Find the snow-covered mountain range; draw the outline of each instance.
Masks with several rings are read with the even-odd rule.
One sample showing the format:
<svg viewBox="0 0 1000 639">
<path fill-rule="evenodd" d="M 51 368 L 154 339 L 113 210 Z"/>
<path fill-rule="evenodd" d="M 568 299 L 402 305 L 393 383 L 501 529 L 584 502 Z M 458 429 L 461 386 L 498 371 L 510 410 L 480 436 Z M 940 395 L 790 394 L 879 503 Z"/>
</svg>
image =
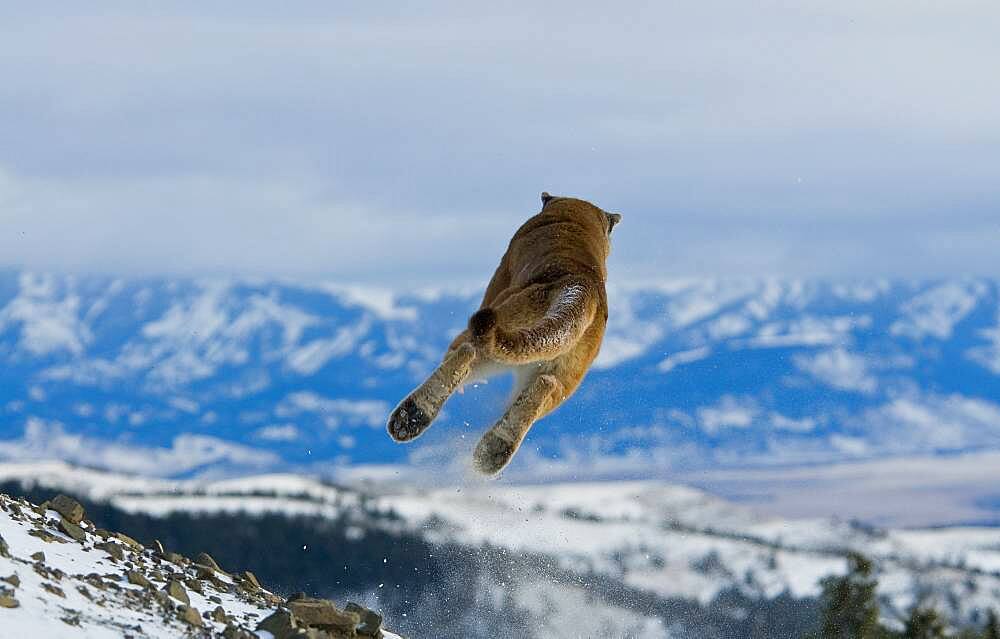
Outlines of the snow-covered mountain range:
<svg viewBox="0 0 1000 639">
<path fill-rule="evenodd" d="M 123 279 L 8 272 L 0 274 L 0 458 L 11 460 L 57 458 L 115 470 L 162 476 L 283 469 L 320 470 L 374 464 L 436 465 L 465 458 L 481 432 L 500 412 L 509 386 L 501 379 L 469 388 L 450 402 L 439 423 L 412 447 L 397 446 L 382 432 L 387 411 L 428 372 L 478 303 L 478 290 L 390 291 L 336 284 L 241 280 Z M 690 280 L 612 285 L 610 289 L 610 326 L 602 353 L 576 397 L 534 429 L 509 472 L 527 472 L 535 465 L 567 464 L 578 474 L 639 475 L 662 469 L 701 469 L 837 461 L 1000 449 L 1000 285 L 993 279 L 966 279 L 930 282 L 872 281 Z"/>
</svg>

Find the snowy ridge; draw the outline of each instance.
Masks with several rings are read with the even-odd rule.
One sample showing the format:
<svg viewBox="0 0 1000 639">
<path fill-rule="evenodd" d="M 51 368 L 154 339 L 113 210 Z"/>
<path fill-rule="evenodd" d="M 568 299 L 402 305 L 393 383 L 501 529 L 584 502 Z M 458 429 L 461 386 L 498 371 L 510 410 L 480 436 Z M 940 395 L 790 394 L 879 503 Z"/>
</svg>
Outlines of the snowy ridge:
<svg viewBox="0 0 1000 639">
<path fill-rule="evenodd" d="M 0 494 L 0 622 L 6 636 L 72 637 L 115 638 L 125 636 L 163 639 L 191 635 L 248 639 L 274 637 L 269 630 L 284 613 L 275 609 L 288 605 L 284 600 L 261 588 L 252 574 L 229 575 L 205 554 L 197 558 L 197 564 L 175 553 L 145 548 L 127 536 L 96 529 L 76 501 L 60 497 L 48 509 Z M 377 630 L 368 636 L 399 639 L 397 635 Z M 348 635 L 323 633 L 309 635 L 329 639 Z"/>
<path fill-rule="evenodd" d="M 458 539 L 555 557 L 561 564 L 587 574 L 596 573 L 619 578 L 623 584 L 666 597 L 690 597 L 706 603 L 726 588 L 736 587 L 750 594 L 769 598 L 787 592 L 797 597 L 818 595 L 818 579 L 845 570 L 845 552 L 853 549 L 877 560 L 884 589 L 897 613 L 905 611 L 921 593 L 931 592 L 942 601 L 959 594 L 961 601 L 945 604 L 956 618 L 963 619 L 1000 602 L 1000 531 L 994 528 L 965 528 L 922 530 L 884 530 L 827 519 L 792 520 L 766 517 L 692 489 L 653 482 L 604 482 L 455 491 L 443 490 L 427 496 L 403 495 L 385 498 L 399 512 L 418 521 L 432 517 L 452 524 Z"/>
</svg>

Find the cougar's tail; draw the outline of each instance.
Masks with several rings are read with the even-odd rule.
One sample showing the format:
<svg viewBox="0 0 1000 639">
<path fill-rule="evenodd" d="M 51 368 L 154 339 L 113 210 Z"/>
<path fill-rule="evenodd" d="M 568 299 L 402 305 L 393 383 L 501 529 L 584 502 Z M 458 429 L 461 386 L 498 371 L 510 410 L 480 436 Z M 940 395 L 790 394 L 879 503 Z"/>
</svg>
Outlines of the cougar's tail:
<svg viewBox="0 0 1000 639">
<path fill-rule="evenodd" d="M 493 352 L 496 338 L 497 318 L 497 312 L 488 306 L 477 311 L 470 317 L 469 324 L 469 330 L 472 335 L 473 344 L 479 350 L 489 353 Z"/>
<path fill-rule="evenodd" d="M 469 321 L 469 328 L 474 346 L 496 361 L 513 364 L 518 364 L 554 358 L 572 347 L 590 325 L 597 308 L 597 296 L 593 284 L 582 279 L 568 278 L 553 286 L 554 291 L 547 306 L 535 310 L 527 306 L 522 310 L 537 313 L 537 319 L 530 326 L 513 330 L 506 330 L 498 324 L 497 311 L 486 306 L 473 314 Z M 521 301 L 515 298 L 508 300 L 505 304 L 517 304 Z M 529 300 L 525 299 L 523 303 L 529 305 Z"/>
</svg>

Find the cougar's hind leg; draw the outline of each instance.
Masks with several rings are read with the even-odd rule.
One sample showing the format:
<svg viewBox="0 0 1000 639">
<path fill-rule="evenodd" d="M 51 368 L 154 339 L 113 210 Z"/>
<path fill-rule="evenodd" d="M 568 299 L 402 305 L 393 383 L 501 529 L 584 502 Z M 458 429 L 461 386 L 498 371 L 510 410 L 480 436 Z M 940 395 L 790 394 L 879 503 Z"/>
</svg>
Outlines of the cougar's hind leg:
<svg viewBox="0 0 1000 639">
<path fill-rule="evenodd" d="M 437 416 L 442 406 L 448 398 L 467 378 L 476 355 L 474 347 L 467 342 L 456 347 L 447 355 L 442 363 L 425 382 L 407 396 L 396 408 L 390 416 L 387 426 L 390 436 L 397 442 L 411 441 L 423 433 Z"/>
<path fill-rule="evenodd" d="M 540 374 L 533 378 L 516 397 L 503 416 L 480 440 L 474 452 L 474 466 L 481 474 L 494 475 L 500 472 L 510 461 L 534 422 L 563 400 L 563 386 L 555 376 L 548 374 Z"/>
</svg>

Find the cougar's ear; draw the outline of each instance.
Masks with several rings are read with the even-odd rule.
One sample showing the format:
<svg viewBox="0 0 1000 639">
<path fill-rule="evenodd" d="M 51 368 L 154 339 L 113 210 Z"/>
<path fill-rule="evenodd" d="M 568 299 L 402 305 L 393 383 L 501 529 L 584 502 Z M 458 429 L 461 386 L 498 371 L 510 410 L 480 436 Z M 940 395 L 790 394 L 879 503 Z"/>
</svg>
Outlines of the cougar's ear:
<svg viewBox="0 0 1000 639">
<path fill-rule="evenodd" d="M 543 207 L 548 204 L 552 200 L 556 198 L 547 192 L 541 192 L 541 200 Z"/>
<path fill-rule="evenodd" d="M 614 228 L 622 219 L 622 215 L 617 213 L 607 213 L 608 221 L 608 233 L 610 234 Z"/>
</svg>

